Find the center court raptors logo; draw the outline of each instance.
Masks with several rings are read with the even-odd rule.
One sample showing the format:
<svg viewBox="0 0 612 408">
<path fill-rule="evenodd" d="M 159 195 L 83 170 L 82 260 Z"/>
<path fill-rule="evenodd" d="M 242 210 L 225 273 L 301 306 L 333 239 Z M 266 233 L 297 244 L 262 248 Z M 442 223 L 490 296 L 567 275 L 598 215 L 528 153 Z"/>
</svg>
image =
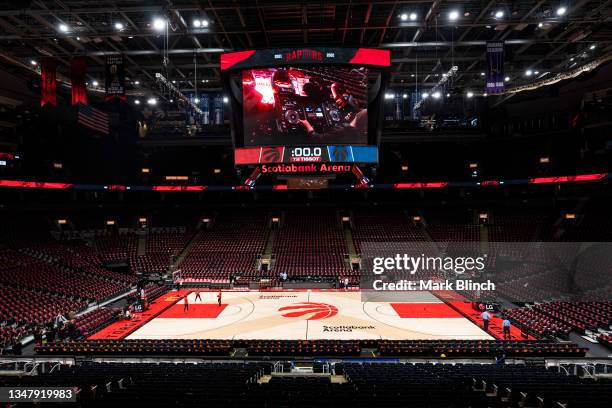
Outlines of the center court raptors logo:
<svg viewBox="0 0 612 408">
<path fill-rule="evenodd" d="M 338 313 L 338 309 L 334 306 L 326 303 L 310 302 L 301 302 L 293 305 L 282 307 L 277 311 L 286 313 L 281 314 L 285 317 L 298 317 L 307 316 L 305 320 L 313 320 L 324 319 L 332 317 Z"/>
</svg>

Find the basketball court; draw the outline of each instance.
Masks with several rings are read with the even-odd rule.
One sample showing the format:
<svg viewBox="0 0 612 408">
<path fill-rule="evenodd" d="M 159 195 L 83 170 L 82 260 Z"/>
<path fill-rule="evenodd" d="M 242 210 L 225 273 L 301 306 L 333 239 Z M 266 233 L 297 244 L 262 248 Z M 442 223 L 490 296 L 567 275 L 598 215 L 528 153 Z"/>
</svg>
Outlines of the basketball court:
<svg viewBox="0 0 612 408">
<path fill-rule="evenodd" d="M 156 301 L 146 318 L 128 324 L 123 331 L 120 326 L 123 322 L 117 322 L 102 333 L 98 333 L 90 338 L 165 339 L 207 339 L 254 340 L 277 339 L 294 340 L 405 339 L 492 339 L 493 337 L 433 294 L 428 292 L 415 292 L 402 295 L 401 302 L 363 301 L 361 291 L 269 291 L 223 292 L 221 307 L 217 302 L 217 292 L 211 291 L 201 292 L 201 300 L 196 300 L 196 291 L 169 292 Z M 188 299 L 188 310 L 185 310 L 185 295 Z"/>
</svg>

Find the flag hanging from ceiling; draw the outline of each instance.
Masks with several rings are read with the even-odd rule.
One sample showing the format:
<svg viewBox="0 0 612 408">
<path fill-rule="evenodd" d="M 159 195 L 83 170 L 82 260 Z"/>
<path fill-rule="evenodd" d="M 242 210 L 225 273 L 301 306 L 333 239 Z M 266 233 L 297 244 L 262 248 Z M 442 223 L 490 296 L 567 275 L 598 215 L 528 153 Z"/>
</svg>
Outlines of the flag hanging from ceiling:
<svg viewBox="0 0 612 408">
<path fill-rule="evenodd" d="M 219 125 L 223 124 L 224 120 L 224 104 L 222 95 L 217 95 L 219 96 L 215 96 L 212 103 L 213 107 L 213 121 L 212 121 L 214 125 Z"/>
<path fill-rule="evenodd" d="M 52 58 L 44 58 L 41 63 L 41 108 L 47 104 L 50 104 L 57 107 L 56 87 L 57 89 L 56 80 L 56 72 L 57 62 Z"/>
<path fill-rule="evenodd" d="M 504 41 L 492 41 L 486 43 L 486 59 L 487 63 L 486 78 L 486 92 L 494 94 L 504 92 Z"/>
<path fill-rule="evenodd" d="M 208 125 L 211 123 L 210 110 L 210 96 L 206 93 L 205 93 L 201 95 L 200 99 L 201 103 L 200 102 L 200 107 L 202 111 L 202 124 L 204 125 Z"/>
<path fill-rule="evenodd" d="M 72 105 L 82 104 L 87 105 L 88 102 L 87 97 L 87 91 L 85 82 L 86 72 L 86 60 L 81 57 L 77 57 L 72 60 L 71 65 L 71 78 L 72 100 Z"/>
<path fill-rule="evenodd" d="M 105 84 L 106 100 L 110 100 L 114 98 L 118 98 L 125 101 L 125 73 L 123 55 L 112 55 L 107 57 L 105 69 Z"/>
<path fill-rule="evenodd" d="M 78 104 L 78 123 L 83 126 L 106 135 L 110 134 L 109 133 L 109 119 L 108 114 L 102 111 L 92 107 L 90 105 Z"/>
</svg>

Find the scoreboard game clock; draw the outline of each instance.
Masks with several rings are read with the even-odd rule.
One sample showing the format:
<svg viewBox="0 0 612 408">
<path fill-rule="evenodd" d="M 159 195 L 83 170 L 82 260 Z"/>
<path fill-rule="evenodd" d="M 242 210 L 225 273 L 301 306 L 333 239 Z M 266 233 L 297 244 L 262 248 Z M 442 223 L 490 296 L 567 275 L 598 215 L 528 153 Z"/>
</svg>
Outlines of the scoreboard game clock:
<svg viewBox="0 0 612 408">
<path fill-rule="evenodd" d="M 378 164 L 378 153 L 382 124 L 382 100 L 389 77 L 390 50 L 359 48 L 337 48 L 313 47 L 305 49 L 277 49 L 240 51 L 221 55 L 222 80 L 228 92 L 232 118 L 232 139 L 234 147 L 235 166 L 279 165 L 265 168 L 283 169 L 288 165 L 318 165 L 319 169 L 352 168 L 358 164 L 373 165 Z"/>
</svg>

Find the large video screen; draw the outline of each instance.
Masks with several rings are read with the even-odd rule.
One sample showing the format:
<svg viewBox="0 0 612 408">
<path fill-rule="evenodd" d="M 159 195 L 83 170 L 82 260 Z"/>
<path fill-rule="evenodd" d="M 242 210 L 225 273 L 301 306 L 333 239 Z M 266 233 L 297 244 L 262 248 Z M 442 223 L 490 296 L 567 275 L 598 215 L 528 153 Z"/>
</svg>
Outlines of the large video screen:
<svg viewBox="0 0 612 408">
<path fill-rule="evenodd" d="M 244 146 L 271 146 L 336 145 L 340 144 L 361 145 L 367 144 L 368 116 L 367 111 L 368 71 L 365 67 L 353 68 L 334 66 L 314 67 L 284 67 L 246 70 L 242 72 L 243 98 Z"/>
</svg>

